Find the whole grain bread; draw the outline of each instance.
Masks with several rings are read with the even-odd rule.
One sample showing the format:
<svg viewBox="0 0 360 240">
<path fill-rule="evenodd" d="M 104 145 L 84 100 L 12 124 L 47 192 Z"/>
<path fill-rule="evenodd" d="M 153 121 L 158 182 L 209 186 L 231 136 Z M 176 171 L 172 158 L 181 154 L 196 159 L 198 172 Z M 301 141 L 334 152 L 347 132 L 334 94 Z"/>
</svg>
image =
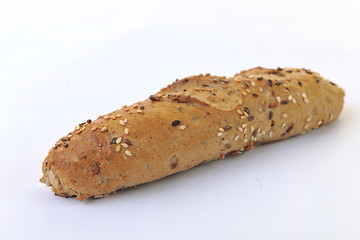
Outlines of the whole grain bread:
<svg viewBox="0 0 360 240">
<path fill-rule="evenodd" d="M 221 77 L 208 74 L 188 77 L 177 81 L 145 100 L 100 117 L 93 122 L 89 120 L 77 126 L 74 131 L 59 140 L 50 151 L 43 163 L 43 176 L 40 181 L 50 186 L 57 195 L 65 197 L 76 196 L 80 201 L 91 197 L 103 197 L 118 190 L 153 181 L 178 172 L 187 170 L 197 165 L 227 156 L 251 150 L 258 144 L 279 140 L 303 133 L 327 124 L 337 119 L 343 107 L 344 91 L 335 84 L 323 78 L 318 74 L 309 70 L 292 68 L 265 69 L 258 67 L 247 71 L 243 71 L 233 77 Z"/>
</svg>

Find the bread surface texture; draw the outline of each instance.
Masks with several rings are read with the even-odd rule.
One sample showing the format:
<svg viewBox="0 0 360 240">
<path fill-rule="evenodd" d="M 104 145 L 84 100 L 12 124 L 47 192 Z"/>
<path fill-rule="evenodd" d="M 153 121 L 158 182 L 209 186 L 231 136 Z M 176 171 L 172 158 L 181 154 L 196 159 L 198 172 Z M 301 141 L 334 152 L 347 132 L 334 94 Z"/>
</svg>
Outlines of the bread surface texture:
<svg viewBox="0 0 360 240">
<path fill-rule="evenodd" d="M 186 170 L 203 163 L 251 150 L 259 144 L 288 138 L 325 125 L 337 119 L 343 107 L 344 91 L 335 84 L 321 77 L 318 73 L 303 69 L 291 68 L 265 69 L 259 67 L 238 73 L 233 77 L 221 77 L 208 74 L 188 77 L 177 81 L 145 100 L 104 115 L 93 121 L 88 121 L 77 126 L 74 131 L 63 137 L 52 147 L 42 165 L 43 176 L 40 181 L 52 187 L 53 193 L 65 197 L 76 196 L 80 201 L 92 197 L 103 197 L 118 190 L 149 182 Z"/>
</svg>

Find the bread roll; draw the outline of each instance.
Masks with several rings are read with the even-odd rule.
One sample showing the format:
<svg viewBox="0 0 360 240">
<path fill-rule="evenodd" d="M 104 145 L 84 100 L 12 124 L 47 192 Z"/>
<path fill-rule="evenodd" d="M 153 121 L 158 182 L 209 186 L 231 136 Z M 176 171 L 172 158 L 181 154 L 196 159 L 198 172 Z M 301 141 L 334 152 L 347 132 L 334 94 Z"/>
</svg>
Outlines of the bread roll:
<svg viewBox="0 0 360 240">
<path fill-rule="evenodd" d="M 343 106 L 344 91 L 335 84 L 323 78 L 318 74 L 309 70 L 292 68 L 265 69 L 259 67 L 237 74 L 233 77 L 221 77 L 208 74 L 193 76 L 178 80 L 146 100 L 121 109 L 78 125 L 73 132 L 60 139 L 50 151 L 43 163 L 43 176 L 40 181 L 50 186 L 56 194 L 63 197 L 76 196 L 81 201 L 91 197 L 103 197 L 118 190 L 153 181 L 175 173 L 187 170 L 197 165 L 238 153 L 251 150 L 259 144 L 284 139 L 325 125 L 337 119 Z"/>
</svg>

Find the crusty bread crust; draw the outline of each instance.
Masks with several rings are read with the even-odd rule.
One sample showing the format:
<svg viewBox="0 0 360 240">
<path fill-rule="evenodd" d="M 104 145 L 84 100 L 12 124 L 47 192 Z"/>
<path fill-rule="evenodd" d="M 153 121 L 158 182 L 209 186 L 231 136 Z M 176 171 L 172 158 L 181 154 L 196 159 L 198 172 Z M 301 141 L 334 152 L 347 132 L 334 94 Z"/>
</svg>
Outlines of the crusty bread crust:
<svg viewBox="0 0 360 240">
<path fill-rule="evenodd" d="M 326 80 L 316 73 L 305 69 L 286 68 L 282 69 L 264 69 L 259 67 L 237 74 L 233 77 L 220 77 L 207 74 L 189 77 L 175 82 L 146 100 L 121 109 L 100 117 L 94 121 L 81 124 L 70 134 L 60 139 L 50 151 L 43 163 L 43 176 L 40 181 L 49 185 L 56 194 L 64 197 L 75 196 L 81 201 L 91 197 L 102 197 L 118 190 L 153 181 L 178 172 L 187 170 L 197 165 L 224 157 L 228 154 L 234 154 L 253 149 L 258 144 L 279 140 L 303 133 L 327 124 L 337 119 L 343 107 L 344 91 L 336 85 Z"/>
</svg>

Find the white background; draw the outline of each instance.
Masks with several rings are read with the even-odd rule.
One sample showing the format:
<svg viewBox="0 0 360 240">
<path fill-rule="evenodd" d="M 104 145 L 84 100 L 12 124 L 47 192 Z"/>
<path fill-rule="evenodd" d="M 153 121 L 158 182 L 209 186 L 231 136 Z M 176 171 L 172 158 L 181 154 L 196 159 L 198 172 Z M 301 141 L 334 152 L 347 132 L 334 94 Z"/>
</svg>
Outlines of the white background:
<svg viewBox="0 0 360 240">
<path fill-rule="evenodd" d="M 0 239 L 328 239 L 360 239 L 360 169 L 358 140 L 360 116 L 359 68 L 360 62 L 360 4 L 359 0 L 327 1 L 302 0 L 294 1 L 129 1 L 8 1 L 0 0 L 0 188 Z M 208 73 L 232 76 L 235 72 L 257 66 L 270 67 L 302 67 L 311 69 L 343 87 L 346 92 L 344 111 L 338 121 L 313 132 L 284 141 L 265 145 L 245 154 L 213 162 L 159 181 L 119 192 L 106 198 L 81 202 L 54 196 L 49 187 L 40 183 L 42 161 L 57 139 L 66 134 L 78 123 L 146 98 L 176 79 L 199 73 Z"/>
</svg>

